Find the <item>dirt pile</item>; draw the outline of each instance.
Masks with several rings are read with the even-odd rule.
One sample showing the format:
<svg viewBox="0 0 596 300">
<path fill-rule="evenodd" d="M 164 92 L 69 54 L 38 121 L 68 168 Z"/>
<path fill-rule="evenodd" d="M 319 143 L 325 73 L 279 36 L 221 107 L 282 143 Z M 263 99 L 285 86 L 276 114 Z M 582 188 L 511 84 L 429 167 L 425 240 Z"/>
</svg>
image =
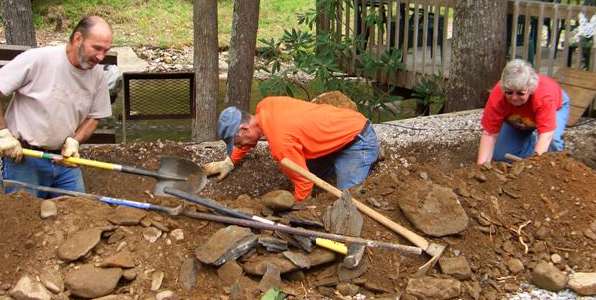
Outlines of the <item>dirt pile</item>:
<svg viewBox="0 0 596 300">
<path fill-rule="evenodd" d="M 565 272 L 596 272 L 596 223 L 596 172 L 564 154 L 542 156 L 511 164 L 497 163 L 488 168 L 461 163 L 461 159 L 452 159 L 453 152 L 443 151 L 429 155 L 427 148 L 421 147 L 387 155 L 388 159 L 380 162 L 362 188 L 352 193 L 354 197 L 399 223 L 421 234 L 401 211 L 400 202 L 418 203 L 424 208 L 426 192 L 433 184 L 452 190 L 469 219 L 464 232 L 439 238 L 424 237 L 448 246 L 441 262 L 424 280 L 414 280 L 412 275 L 429 257 L 402 256 L 395 251 L 370 248 L 366 249 L 361 267 L 354 271 L 348 281 L 338 267 L 341 263 L 340 254 L 335 261 L 281 275 L 283 290 L 294 298 L 314 299 L 359 293 L 371 297 L 400 295 L 411 300 L 418 291 L 416 285 L 426 284 L 426 292 L 435 289 L 445 294 L 446 290 L 465 299 L 499 299 L 507 293 L 517 291 L 520 284 L 531 280 L 533 269 L 542 262 L 552 262 L 556 268 Z M 247 299 L 258 298 L 261 277 L 247 274 L 247 265 L 264 257 L 275 256 L 260 246 L 239 258 L 235 263 L 216 267 L 199 263 L 194 259 L 196 250 L 225 225 L 186 218 L 166 216 L 153 212 L 127 219 L 121 216 L 122 210 L 86 199 L 68 198 L 57 200 L 58 216 L 43 221 L 39 216 L 39 200 L 22 193 L 0 196 L 2 231 L 0 235 L 0 263 L 4 270 L 0 274 L 0 287 L 6 293 L 24 273 L 35 277 L 48 271 L 57 272 L 62 279 L 75 272 L 101 266 L 122 269 L 121 276 L 111 294 L 150 299 L 160 293 L 172 293 L 183 299 L 235 298 L 242 294 Z M 203 195 L 210 196 L 230 207 L 264 216 L 272 216 L 258 196 L 279 188 L 289 188 L 288 182 L 279 174 L 268 156 L 258 153 L 222 182 L 211 182 Z M 178 205 L 180 200 L 155 197 L 145 192 L 151 189 L 154 180 L 85 168 L 86 182 L 89 192 L 170 206 Z M 89 157 L 157 169 L 157 155 L 170 154 L 190 157 L 201 164 L 212 158 L 198 155 L 185 145 L 152 143 L 96 149 L 85 154 Z M 76 261 L 66 262 L 57 258 L 57 249 L 76 233 L 93 228 L 102 228 L 102 239 L 92 250 Z M 326 208 L 337 199 L 320 191 L 309 202 L 290 212 L 291 216 L 320 221 Z M 411 244 L 365 215 L 362 233 L 363 238 Z M 277 214 L 276 220 L 288 219 L 288 214 Z M 70 294 L 68 289 L 57 296 L 64 298 Z M 448 281 L 449 288 L 439 289 Z M 271 234 L 253 229 L 254 233 Z M 292 246 L 292 251 L 302 252 Z"/>
</svg>

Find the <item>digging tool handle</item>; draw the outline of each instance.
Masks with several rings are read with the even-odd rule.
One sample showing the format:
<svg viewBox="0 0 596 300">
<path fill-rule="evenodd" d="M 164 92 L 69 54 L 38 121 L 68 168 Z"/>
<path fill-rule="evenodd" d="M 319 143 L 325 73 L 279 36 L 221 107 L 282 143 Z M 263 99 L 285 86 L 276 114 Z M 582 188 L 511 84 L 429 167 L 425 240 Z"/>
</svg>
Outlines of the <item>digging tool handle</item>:
<svg viewBox="0 0 596 300">
<path fill-rule="evenodd" d="M 65 158 L 60 155 L 29 149 L 23 149 L 23 154 L 27 156 L 45 159 L 64 159 L 65 162 L 74 164 L 81 165 L 103 169 L 133 174 L 153 177 L 159 179 L 185 181 L 187 179 L 182 177 L 164 175 L 157 172 L 139 168 L 104 162 L 86 159 L 82 158 L 72 157 Z"/>
<path fill-rule="evenodd" d="M 423 249 L 427 249 L 430 243 L 425 239 L 417 234 L 402 226 L 357 200 L 352 198 L 353 202 L 360 211 L 382 224 L 401 235 L 417 246 Z M 281 160 L 282 165 L 310 180 L 318 186 L 329 192 L 338 198 L 342 196 L 342 191 L 303 168 L 287 158 Z"/>
<path fill-rule="evenodd" d="M 505 158 L 512 161 L 519 161 L 523 160 L 522 158 L 513 154 L 507 153 L 504 155 L 504 159 Z"/>
</svg>

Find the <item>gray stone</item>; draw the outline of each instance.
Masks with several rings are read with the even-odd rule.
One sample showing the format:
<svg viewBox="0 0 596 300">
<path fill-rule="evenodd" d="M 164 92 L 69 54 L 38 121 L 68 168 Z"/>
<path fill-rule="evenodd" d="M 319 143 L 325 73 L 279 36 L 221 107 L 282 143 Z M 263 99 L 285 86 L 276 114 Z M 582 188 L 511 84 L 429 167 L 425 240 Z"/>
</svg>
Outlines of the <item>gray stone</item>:
<svg viewBox="0 0 596 300">
<path fill-rule="evenodd" d="M 224 286 L 230 286 L 240 279 L 243 273 L 242 267 L 235 261 L 233 260 L 227 262 L 217 269 L 217 274 L 221 281 Z"/>
<path fill-rule="evenodd" d="M 174 292 L 169 290 L 165 290 L 156 294 L 155 299 L 156 300 L 178 300 L 179 298 Z"/>
<path fill-rule="evenodd" d="M 281 274 L 297 270 L 299 270 L 297 266 L 287 259 L 279 256 L 280 255 L 262 255 L 243 264 L 243 268 L 246 273 L 253 275 L 262 275 L 265 273 L 267 264 L 272 263 L 279 267 Z M 307 255 L 312 267 L 334 261 L 336 257 L 335 253 L 331 251 L 317 247 L 312 252 Z"/>
<path fill-rule="evenodd" d="M 461 293 L 461 282 L 454 279 L 442 279 L 425 276 L 418 278 L 413 278 L 409 279 L 406 289 L 406 292 L 411 295 L 418 297 L 420 299 L 449 299 L 459 297 Z"/>
<path fill-rule="evenodd" d="M 557 268 L 551 264 L 545 262 L 541 262 L 537 264 L 532 273 L 531 280 L 532 283 L 541 288 L 546 289 L 552 291 L 559 291 L 563 289 L 567 283 L 568 278 L 567 278 L 566 274 L 562 272 Z"/>
<path fill-rule="evenodd" d="M 107 219 L 112 223 L 118 225 L 129 226 L 138 225 L 142 219 L 148 214 L 143 210 L 135 208 L 128 207 L 122 206 L 118 206 L 114 209 L 114 213 Z"/>
<path fill-rule="evenodd" d="M 162 231 L 154 227 L 148 227 L 143 229 L 142 234 L 145 240 L 150 241 L 148 242 L 153 243 L 157 241 L 162 234 Z"/>
<path fill-rule="evenodd" d="M 58 294 L 64 291 L 64 284 L 62 276 L 59 272 L 47 269 L 41 272 L 40 276 L 40 280 L 43 285 L 49 290 L 54 293 Z"/>
<path fill-rule="evenodd" d="M 516 258 L 510 258 L 512 259 L 508 259 L 506 262 L 507 267 L 511 273 L 516 274 L 517 274 L 523 271 L 524 270 L 524 266 L 521 260 L 520 260 Z"/>
<path fill-rule="evenodd" d="M 34 280 L 27 275 L 23 275 L 18 281 L 14 287 L 9 293 L 14 299 L 19 300 L 51 300 L 52 294 L 40 283 Z"/>
<path fill-rule="evenodd" d="M 122 270 L 119 268 L 97 268 L 90 264 L 80 266 L 80 268 L 69 272 L 65 277 L 65 285 L 73 295 L 85 298 L 95 298 L 108 295 L 114 291 L 122 274 Z"/>
<path fill-rule="evenodd" d="M 440 237 L 461 232 L 467 228 L 469 221 L 468 217 L 458 200 L 456 195 L 451 188 L 447 188 L 436 184 L 427 183 L 427 188 L 420 189 L 412 191 L 412 195 L 399 201 L 399 205 L 401 209 L 410 222 L 417 228 L 426 234 L 431 236 Z"/>
<path fill-rule="evenodd" d="M 360 236 L 362 228 L 363 220 L 362 216 L 354 204 L 351 196 L 348 191 L 344 191 L 339 199 L 338 199 L 330 206 L 326 210 L 323 219 L 326 231 L 336 234 L 355 236 Z"/>
<path fill-rule="evenodd" d="M 195 257 L 190 257 L 183 260 L 181 265 L 179 273 L 179 281 L 181 285 L 184 289 L 188 291 L 197 286 L 197 276 L 201 266 Z"/>
<path fill-rule="evenodd" d="M 258 288 L 260 291 L 265 292 L 272 288 L 281 288 L 282 284 L 280 274 L 280 268 L 273 264 L 268 264 L 264 275 L 259 283 Z"/>
<path fill-rule="evenodd" d="M 257 240 L 257 236 L 252 233 L 250 229 L 237 226 L 229 226 L 219 230 L 210 237 L 208 241 L 197 248 L 195 254 L 199 261 L 203 263 L 219 266 L 230 260 L 234 260 L 247 252 L 256 246 Z"/>
<path fill-rule="evenodd" d="M 75 233 L 64 242 L 58 249 L 57 253 L 59 258 L 67 262 L 76 260 L 85 255 L 98 244 L 101 238 L 102 230 L 98 228 L 86 229 L 88 230 L 79 231 Z"/>
<path fill-rule="evenodd" d="M 471 278 L 472 272 L 468 262 L 464 256 L 459 256 L 455 257 L 440 257 L 439 262 L 441 269 L 444 274 L 450 275 L 457 279 L 461 280 L 465 280 Z"/>
<path fill-rule="evenodd" d="M 111 267 L 128 268 L 132 268 L 136 266 L 134 259 L 132 255 L 129 251 L 121 251 L 107 258 L 101 263 L 98 265 L 101 267 Z"/>
<path fill-rule="evenodd" d="M 585 273 L 577 272 L 579 273 L 574 273 L 569 276 L 568 286 L 574 291 L 578 294 L 584 296 L 592 296 L 596 295 L 596 273 Z"/>
<path fill-rule="evenodd" d="M 54 201 L 50 200 L 43 200 L 40 205 L 40 217 L 43 219 L 49 218 L 57 215 L 58 211 L 57 212 L 57 207 Z"/>
<path fill-rule="evenodd" d="M 360 288 L 357 285 L 349 283 L 339 283 L 336 288 L 336 289 L 341 295 L 346 296 L 353 296 L 357 294 Z"/>
<path fill-rule="evenodd" d="M 269 236 L 260 235 L 258 238 L 258 243 L 266 249 L 267 251 L 272 252 L 279 252 L 286 251 L 288 248 L 288 244 L 285 240 Z"/>
<path fill-rule="evenodd" d="M 295 199 L 292 193 L 288 191 L 284 190 L 274 190 L 262 196 L 261 199 L 264 205 L 269 208 L 275 211 L 281 211 L 290 209 L 294 205 Z"/>
<path fill-rule="evenodd" d="M 292 251 L 285 251 L 282 253 L 284 257 L 288 259 L 294 264 L 300 268 L 303 269 L 309 269 L 311 265 L 309 258 L 305 255 L 301 253 Z"/>
<path fill-rule="evenodd" d="M 165 273 L 162 271 L 154 271 L 151 276 L 151 288 L 149 288 L 153 291 L 156 291 L 160 289 L 163 282 L 164 276 L 165 278 Z"/>
<path fill-rule="evenodd" d="M 348 268 L 346 267 L 342 264 L 338 264 L 337 271 L 337 276 L 340 282 L 346 282 L 357 278 L 363 275 L 368 269 L 369 264 L 367 260 L 363 260 L 359 265 L 354 268 Z"/>
</svg>

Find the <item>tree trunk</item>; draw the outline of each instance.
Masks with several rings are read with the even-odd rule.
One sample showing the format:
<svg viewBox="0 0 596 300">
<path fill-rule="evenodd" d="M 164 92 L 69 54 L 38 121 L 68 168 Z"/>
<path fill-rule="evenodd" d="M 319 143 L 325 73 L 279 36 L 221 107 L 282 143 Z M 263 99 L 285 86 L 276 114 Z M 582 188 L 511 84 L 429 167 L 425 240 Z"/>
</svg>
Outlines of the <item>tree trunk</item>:
<svg viewBox="0 0 596 300">
<path fill-rule="evenodd" d="M 501 71 L 506 62 L 506 23 L 507 1 L 481 0 L 459 0 L 456 5 L 454 17 L 451 62 L 446 90 L 447 97 L 445 111 L 450 112 L 483 107 L 486 101 L 489 89 L 499 80 Z"/>
<path fill-rule="evenodd" d="M 37 47 L 35 31 L 33 24 L 31 0 L 2 0 L 2 15 L 4 22 L 4 24 L 6 43 L 10 45 L 21 45 Z"/>
<path fill-rule="evenodd" d="M 193 19 L 194 31 L 194 62 L 196 99 L 195 116 L 193 121 L 192 140 L 196 142 L 202 142 L 216 139 L 217 109 L 218 85 L 218 41 L 217 18 L 217 0 L 194 0 L 194 7 Z"/>
<path fill-rule="evenodd" d="M 259 0 L 234 0 L 234 7 L 232 32 L 229 55 L 229 65 L 227 81 L 227 91 L 225 101 L 226 106 L 233 105 L 245 111 L 248 111 L 251 97 L 251 91 L 254 68 L 254 63 L 259 14 Z"/>
</svg>

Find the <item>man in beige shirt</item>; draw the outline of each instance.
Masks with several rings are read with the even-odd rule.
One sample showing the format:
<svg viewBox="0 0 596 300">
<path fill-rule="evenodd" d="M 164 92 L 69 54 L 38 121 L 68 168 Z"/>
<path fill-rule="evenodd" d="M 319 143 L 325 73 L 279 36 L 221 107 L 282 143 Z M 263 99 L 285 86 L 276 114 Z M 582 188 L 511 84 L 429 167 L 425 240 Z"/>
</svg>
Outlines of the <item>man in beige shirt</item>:
<svg viewBox="0 0 596 300">
<path fill-rule="evenodd" d="M 78 157 L 79 144 L 88 139 L 95 130 L 100 119 L 112 115 L 106 78 L 102 69 L 98 64 L 106 55 L 112 44 L 112 30 L 106 21 L 96 15 L 82 18 L 74 29 L 66 46 L 35 48 L 22 53 L 0 69 L 0 95 L 7 95 L 14 93 L 5 115 L 0 111 L 0 150 L 3 156 L 3 178 L 17 180 L 39 185 L 49 186 L 84 192 L 84 186 L 81 170 L 76 166 L 68 165 L 61 161 L 50 161 L 29 157 L 23 158 L 22 147 L 60 154 L 65 157 Z M 38 197 L 49 198 L 57 195 L 39 192 Z"/>
</svg>

